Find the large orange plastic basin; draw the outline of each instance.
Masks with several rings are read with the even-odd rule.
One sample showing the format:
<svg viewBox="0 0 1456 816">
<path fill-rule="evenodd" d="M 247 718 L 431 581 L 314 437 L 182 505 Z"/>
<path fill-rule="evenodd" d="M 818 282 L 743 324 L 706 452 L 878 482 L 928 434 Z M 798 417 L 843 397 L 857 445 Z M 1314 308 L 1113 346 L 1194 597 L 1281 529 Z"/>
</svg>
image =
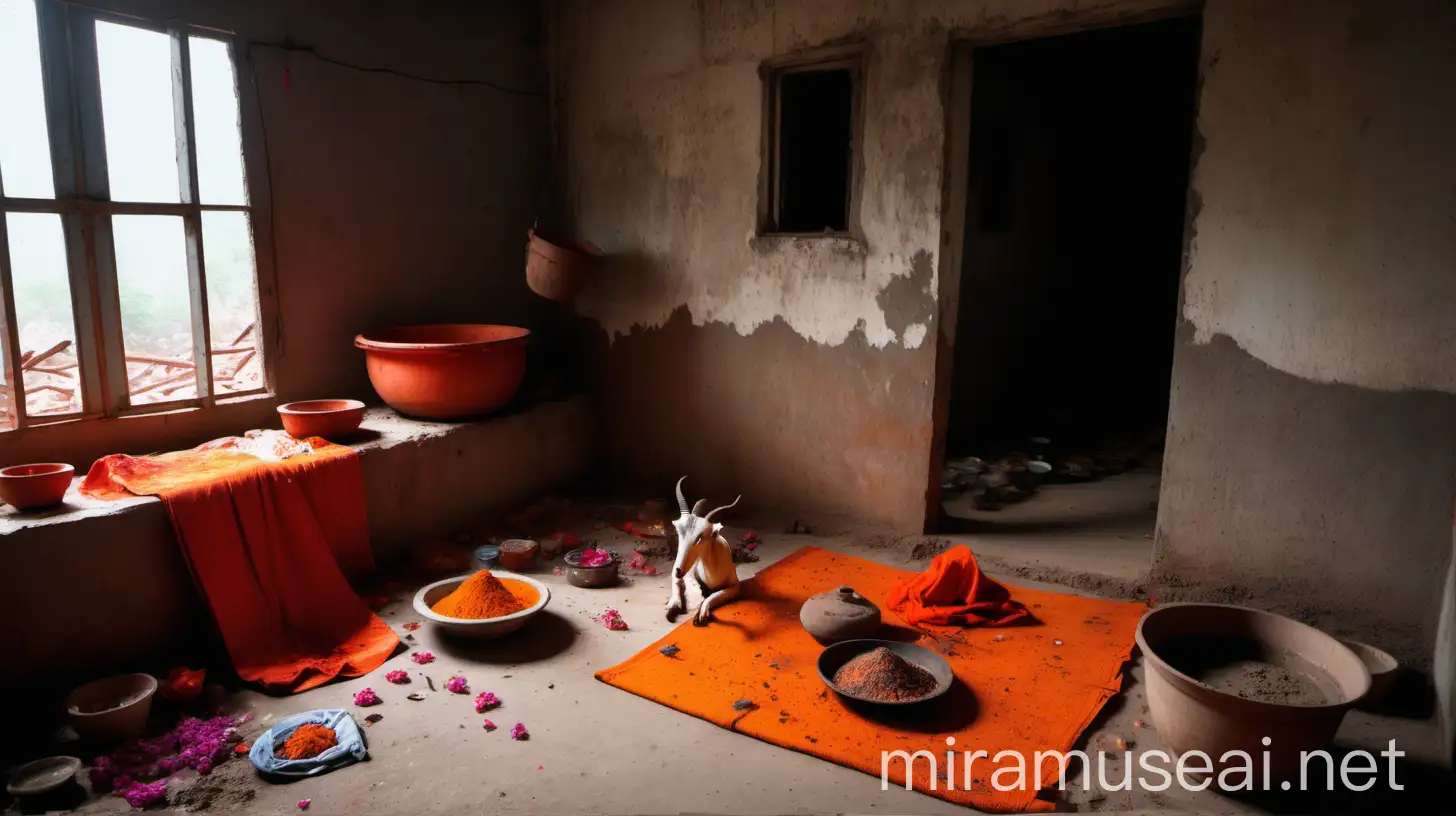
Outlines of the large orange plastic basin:
<svg viewBox="0 0 1456 816">
<path fill-rule="evenodd" d="M 526 370 L 525 347 L 530 331 L 519 327 L 477 324 L 450 324 L 397 327 L 364 333 L 355 337 L 355 345 L 365 351 L 367 368 L 372 385 L 385 402 L 401 414 L 432 419 L 462 419 L 487 413 L 508 403 L 516 394 Z"/>
</svg>

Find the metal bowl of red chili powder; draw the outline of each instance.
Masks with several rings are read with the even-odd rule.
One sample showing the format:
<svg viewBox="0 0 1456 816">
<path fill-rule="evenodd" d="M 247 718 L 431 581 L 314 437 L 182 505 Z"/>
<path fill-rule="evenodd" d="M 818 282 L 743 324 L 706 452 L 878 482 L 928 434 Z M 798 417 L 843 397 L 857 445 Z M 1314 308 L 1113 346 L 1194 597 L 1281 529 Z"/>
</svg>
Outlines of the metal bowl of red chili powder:
<svg viewBox="0 0 1456 816">
<path fill-rule="evenodd" d="M 818 672 L 823 682 L 841 696 L 866 703 L 895 706 L 914 705 L 934 699 L 946 693 L 954 683 L 955 675 L 949 663 L 936 652 L 914 644 L 878 639 L 856 639 L 839 642 L 824 649 L 817 662 Z"/>
<path fill-rule="evenodd" d="M 528 576 L 497 570 L 482 570 L 476 573 L 446 579 L 426 585 L 416 593 L 413 605 L 416 613 L 446 634 L 460 638 L 487 639 L 499 637 L 518 630 L 544 609 L 550 598 L 550 590 L 546 585 Z M 470 608 L 471 613 L 480 614 L 497 609 L 503 600 L 487 579 L 493 579 L 513 598 L 515 610 L 488 617 L 456 617 L 440 613 L 434 608 L 451 598 L 453 608 Z M 469 581 L 472 588 L 484 590 L 475 597 L 453 597 Z"/>
</svg>

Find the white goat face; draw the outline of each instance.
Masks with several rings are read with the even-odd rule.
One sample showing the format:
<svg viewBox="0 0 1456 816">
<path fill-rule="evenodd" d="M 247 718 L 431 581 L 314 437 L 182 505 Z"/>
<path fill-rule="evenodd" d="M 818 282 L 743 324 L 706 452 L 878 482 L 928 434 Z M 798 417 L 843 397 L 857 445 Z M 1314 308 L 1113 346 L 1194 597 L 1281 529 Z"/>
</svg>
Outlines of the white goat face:
<svg viewBox="0 0 1456 816">
<path fill-rule="evenodd" d="M 706 500 L 699 500 L 690 510 L 682 492 L 682 485 L 686 477 L 682 477 L 676 485 L 676 497 L 681 513 L 680 517 L 672 523 L 678 538 L 678 548 L 680 553 L 698 544 L 706 536 L 715 538 L 724 525 L 712 521 L 713 515 L 736 506 L 741 497 L 736 498 L 731 504 L 716 508 L 704 514 L 703 509 L 706 505 Z"/>
</svg>

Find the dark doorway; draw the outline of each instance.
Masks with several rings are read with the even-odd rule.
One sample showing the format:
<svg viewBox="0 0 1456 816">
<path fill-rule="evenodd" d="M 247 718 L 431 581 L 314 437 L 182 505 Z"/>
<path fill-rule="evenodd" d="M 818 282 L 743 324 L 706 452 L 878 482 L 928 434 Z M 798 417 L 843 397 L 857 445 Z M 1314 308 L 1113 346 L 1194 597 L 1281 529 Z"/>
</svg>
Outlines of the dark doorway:
<svg viewBox="0 0 1456 816">
<path fill-rule="evenodd" d="M 979 48 L 972 51 L 971 122 L 966 228 L 942 490 L 947 515 L 1001 526 L 1019 519 L 1037 528 L 1073 528 L 1084 522 L 1140 539 L 1153 532 L 1162 443 L 1167 417 L 1194 112 L 1199 20 L 1182 18 Z M 1068 501 L 1046 496 L 1068 483 L 1109 481 Z M 1112 482 L 1139 474 L 1127 495 L 1109 495 Z"/>
</svg>

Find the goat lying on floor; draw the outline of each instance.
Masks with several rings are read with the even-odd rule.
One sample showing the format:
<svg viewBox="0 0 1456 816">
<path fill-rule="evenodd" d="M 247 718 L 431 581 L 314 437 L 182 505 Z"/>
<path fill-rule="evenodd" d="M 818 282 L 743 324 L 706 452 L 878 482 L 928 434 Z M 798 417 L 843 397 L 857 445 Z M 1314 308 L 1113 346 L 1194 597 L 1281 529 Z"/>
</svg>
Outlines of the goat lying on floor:
<svg viewBox="0 0 1456 816">
<path fill-rule="evenodd" d="M 667 611 L 667 620 L 672 623 L 686 610 L 685 591 L 685 576 L 690 571 L 700 588 L 703 599 L 694 617 L 694 625 L 705 626 L 711 618 L 712 609 L 736 597 L 741 589 L 730 546 L 720 533 L 724 525 L 711 521 L 714 515 L 737 505 L 740 495 L 732 504 L 717 508 L 704 515 L 699 515 L 707 500 L 699 500 L 690 511 L 682 491 L 685 475 L 676 485 L 676 497 L 682 515 L 672 523 L 678 538 L 678 544 Z"/>
</svg>

